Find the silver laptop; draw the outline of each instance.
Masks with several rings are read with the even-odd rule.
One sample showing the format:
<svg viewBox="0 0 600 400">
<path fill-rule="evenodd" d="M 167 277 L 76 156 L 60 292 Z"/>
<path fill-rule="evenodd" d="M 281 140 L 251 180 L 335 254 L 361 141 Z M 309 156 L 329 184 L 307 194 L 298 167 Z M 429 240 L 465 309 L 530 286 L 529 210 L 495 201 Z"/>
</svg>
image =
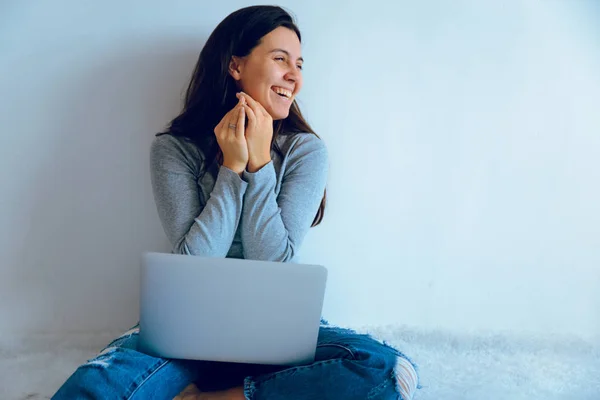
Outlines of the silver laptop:
<svg viewBox="0 0 600 400">
<path fill-rule="evenodd" d="M 278 365 L 301 365 L 311 363 L 314 359 L 326 284 L 327 272 L 324 266 L 221 258 L 208 258 L 195 256 L 160 253 L 145 253 L 142 258 L 140 304 L 140 350 L 151 355 L 168 358 Z"/>
</svg>

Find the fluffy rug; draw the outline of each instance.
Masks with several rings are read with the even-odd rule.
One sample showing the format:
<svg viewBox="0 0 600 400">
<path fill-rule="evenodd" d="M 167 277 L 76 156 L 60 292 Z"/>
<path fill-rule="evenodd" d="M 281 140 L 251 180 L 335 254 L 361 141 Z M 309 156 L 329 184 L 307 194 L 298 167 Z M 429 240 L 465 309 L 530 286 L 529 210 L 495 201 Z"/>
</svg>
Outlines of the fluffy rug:
<svg viewBox="0 0 600 400">
<path fill-rule="evenodd" d="M 422 331 L 397 327 L 380 327 L 369 329 L 361 329 L 395 346 L 408 355 L 418 364 L 422 387 L 417 393 L 415 400 L 443 400 L 447 399 L 474 400 L 530 400 L 534 399 L 553 400 L 600 400 L 600 343 L 581 339 L 548 337 L 516 337 L 496 334 L 465 336 L 436 331 Z M 0 341 L 0 400 L 23 400 L 48 399 L 78 365 L 90 357 L 113 338 L 119 332 L 103 332 L 91 334 L 50 334 L 30 336 L 14 342 Z"/>
</svg>

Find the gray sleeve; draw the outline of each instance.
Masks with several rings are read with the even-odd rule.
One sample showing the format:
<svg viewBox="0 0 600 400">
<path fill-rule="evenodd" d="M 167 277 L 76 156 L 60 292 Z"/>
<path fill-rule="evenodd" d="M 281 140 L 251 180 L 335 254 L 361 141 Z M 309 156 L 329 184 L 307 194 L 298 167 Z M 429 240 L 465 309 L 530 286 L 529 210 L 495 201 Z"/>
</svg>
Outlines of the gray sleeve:
<svg viewBox="0 0 600 400">
<path fill-rule="evenodd" d="M 150 159 L 152 188 L 160 221 L 175 253 L 212 257 L 226 257 L 231 246 L 240 220 L 244 194 L 248 185 L 238 174 L 225 167 L 220 167 L 214 187 L 206 202 L 201 201 L 196 170 L 190 156 L 176 139 L 168 135 L 156 137 L 151 146 Z"/>
<path fill-rule="evenodd" d="M 300 142 L 290 152 L 279 195 L 275 196 L 276 176 L 273 160 L 255 173 L 244 172 L 244 179 L 249 183 L 245 196 L 241 222 L 242 226 L 241 233 L 244 255 L 246 259 L 287 262 L 294 260 L 318 210 L 325 189 L 328 171 L 328 157 L 326 147 L 320 139 L 312 134 Z"/>
</svg>

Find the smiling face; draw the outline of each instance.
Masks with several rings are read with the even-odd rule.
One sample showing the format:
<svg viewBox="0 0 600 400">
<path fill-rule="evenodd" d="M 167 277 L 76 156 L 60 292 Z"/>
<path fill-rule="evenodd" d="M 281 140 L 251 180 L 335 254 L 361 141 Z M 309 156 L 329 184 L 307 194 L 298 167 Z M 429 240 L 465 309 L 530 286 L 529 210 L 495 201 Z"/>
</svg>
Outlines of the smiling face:
<svg viewBox="0 0 600 400">
<path fill-rule="evenodd" d="M 303 60 L 301 56 L 301 43 L 294 31 L 284 27 L 278 27 L 263 37 L 260 42 L 247 57 L 233 57 L 230 66 L 229 72 L 236 81 L 241 90 L 248 94 L 262 105 L 274 120 L 287 118 L 291 104 L 302 86 L 302 68 Z"/>
</svg>

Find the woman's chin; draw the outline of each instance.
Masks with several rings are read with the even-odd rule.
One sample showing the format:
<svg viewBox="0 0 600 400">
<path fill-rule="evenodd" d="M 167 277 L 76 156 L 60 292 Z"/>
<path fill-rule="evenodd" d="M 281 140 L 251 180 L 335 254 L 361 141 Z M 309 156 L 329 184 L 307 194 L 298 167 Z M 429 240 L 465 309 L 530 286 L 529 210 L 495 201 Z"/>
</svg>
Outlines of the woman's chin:
<svg viewBox="0 0 600 400">
<path fill-rule="evenodd" d="M 288 108 L 284 108 L 286 109 L 274 109 L 268 110 L 271 116 L 274 121 L 279 120 L 286 119 L 289 115 L 290 109 Z"/>
</svg>

